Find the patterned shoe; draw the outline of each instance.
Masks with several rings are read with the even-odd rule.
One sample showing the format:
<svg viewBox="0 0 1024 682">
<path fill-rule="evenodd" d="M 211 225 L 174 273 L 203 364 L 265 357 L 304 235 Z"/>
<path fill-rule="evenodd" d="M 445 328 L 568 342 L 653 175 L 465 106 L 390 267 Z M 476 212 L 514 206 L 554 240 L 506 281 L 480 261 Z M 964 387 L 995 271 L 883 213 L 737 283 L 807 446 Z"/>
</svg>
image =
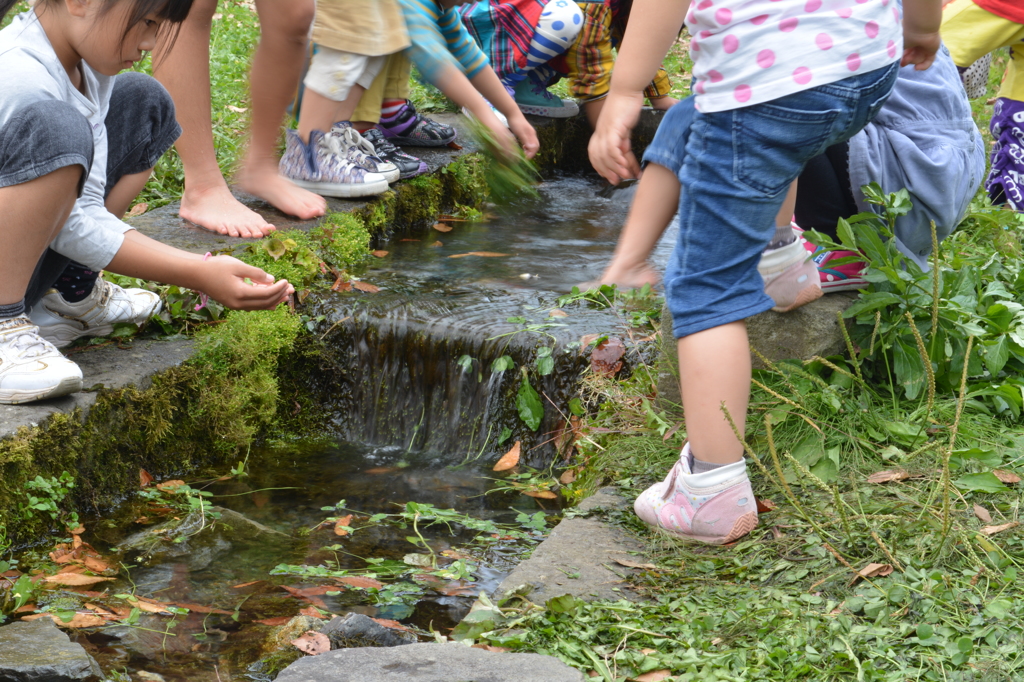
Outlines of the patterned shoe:
<svg viewBox="0 0 1024 682">
<path fill-rule="evenodd" d="M 400 177 L 400 169 L 393 164 L 378 157 L 374 146 L 369 142 L 347 122 L 340 122 L 335 124 L 326 136 L 328 144 L 332 146 L 336 153 L 343 156 L 356 165 L 371 173 L 382 174 L 389 183 L 397 181 Z"/>
<path fill-rule="evenodd" d="M 446 146 L 456 138 L 457 133 L 454 127 L 439 123 L 431 119 L 419 115 L 411 102 L 407 100 L 405 105 L 394 116 L 382 118 L 378 125 L 388 139 L 397 145 L 413 146 L 436 147 Z"/>
<path fill-rule="evenodd" d="M 819 247 L 813 256 L 813 261 L 817 266 L 819 274 L 821 288 L 825 293 L 863 289 L 869 284 L 863 275 L 867 267 L 866 263 L 860 260 L 841 264 L 833 264 L 837 259 L 853 257 L 862 258 L 862 254 L 852 251 L 828 251 L 823 248 Z"/>
<path fill-rule="evenodd" d="M 542 82 L 533 77 L 531 71 L 531 75 L 519 82 L 515 89 L 514 98 L 522 113 L 527 114 L 552 118 L 570 118 L 579 114 L 579 108 L 576 102 L 570 99 L 562 99 L 550 93 Z"/>
<path fill-rule="evenodd" d="M 745 460 L 701 474 L 692 474 L 689 467 L 690 451 L 688 442 L 665 480 L 650 487 L 639 496 L 634 505 L 635 513 L 647 524 L 679 537 L 708 544 L 719 545 L 730 543 L 747 534 L 757 525 L 758 519 L 755 500 L 747 474 Z"/>
<path fill-rule="evenodd" d="M 765 283 L 765 292 L 775 301 L 774 311 L 787 312 L 817 299 L 823 296 L 816 265 L 810 258 L 810 254 L 806 251 L 802 238 L 798 236 L 796 240 L 784 246 L 763 252 L 757 268 Z"/>
<path fill-rule="evenodd" d="M 141 325 L 160 310 L 162 305 L 158 295 L 145 289 L 126 289 L 100 278 L 96 282 L 91 293 L 81 301 L 68 303 L 56 289 L 52 289 L 30 310 L 30 319 L 39 329 L 39 335 L 60 349 L 79 338 L 106 336 L 113 332 L 116 324 L 127 323 Z"/>
<path fill-rule="evenodd" d="M 349 198 L 378 195 L 388 190 L 388 183 L 382 174 L 368 172 L 337 153 L 337 143 L 331 144 L 327 135 L 320 131 L 311 131 L 309 145 L 303 142 L 295 130 L 287 130 L 285 152 L 279 164 L 281 174 L 299 186 L 324 196 Z"/>
<path fill-rule="evenodd" d="M 418 158 L 408 154 L 384 137 L 383 132 L 376 128 L 372 128 L 362 133 L 363 138 L 373 146 L 377 157 L 394 165 L 400 170 L 400 179 L 408 179 L 428 172 L 428 165 Z"/>
<path fill-rule="evenodd" d="M 38 329 L 26 315 L 0 321 L 0 404 L 17 404 L 67 395 L 82 390 L 84 377 L 79 367 L 60 353 L 54 346 L 39 335 Z"/>
</svg>

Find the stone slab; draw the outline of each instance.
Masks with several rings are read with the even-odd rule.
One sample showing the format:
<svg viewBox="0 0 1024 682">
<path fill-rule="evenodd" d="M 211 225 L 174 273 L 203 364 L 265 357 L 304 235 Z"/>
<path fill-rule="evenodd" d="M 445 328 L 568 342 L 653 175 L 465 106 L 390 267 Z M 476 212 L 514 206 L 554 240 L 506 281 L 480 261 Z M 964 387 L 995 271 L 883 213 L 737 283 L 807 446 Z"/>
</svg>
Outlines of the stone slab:
<svg viewBox="0 0 1024 682">
<path fill-rule="evenodd" d="M 642 545 L 617 526 L 597 517 L 573 517 L 562 520 L 552 531 L 549 537 L 538 546 L 527 560 L 520 563 L 495 590 L 494 597 L 499 600 L 514 592 L 518 592 L 534 603 L 542 604 L 552 598 L 567 594 L 584 599 L 599 599 L 612 600 L 637 598 L 625 579 L 634 569 L 615 564 L 616 558 L 642 563 L 643 559 L 634 555 L 642 550 Z M 615 488 L 604 488 L 582 502 L 577 509 L 582 512 L 591 511 L 599 507 L 611 510 L 629 508 L 630 502 L 619 495 Z"/>
<path fill-rule="evenodd" d="M 56 413 L 69 413 L 78 408 L 88 410 L 95 402 L 97 389 L 117 389 L 132 385 L 144 390 L 149 384 L 149 379 L 155 374 L 180 364 L 190 356 L 193 344 L 190 340 L 178 339 L 174 340 L 137 340 L 122 348 L 113 344 L 100 347 L 89 347 L 71 352 L 70 358 L 79 364 L 83 372 L 85 391 L 70 396 L 20 405 L 0 405 L 0 438 L 8 437 L 15 434 L 21 426 L 32 427 L 37 426 Z"/>
<path fill-rule="evenodd" d="M 388 648 L 376 647 L 341 649 L 301 659 L 290 665 L 275 678 L 278 682 L 584 682 L 583 674 L 552 657 L 536 654 L 491 652 L 458 644 L 420 643 Z"/>
<path fill-rule="evenodd" d="M 51 619 L 46 618 L 28 622 L 18 621 L 0 628 L 0 680 L 7 682 L 74 682 L 97 679 L 102 674 L 97 664 L 80 644 L 71 642 L 68 636 L 56 627 Z"/>
</svg>

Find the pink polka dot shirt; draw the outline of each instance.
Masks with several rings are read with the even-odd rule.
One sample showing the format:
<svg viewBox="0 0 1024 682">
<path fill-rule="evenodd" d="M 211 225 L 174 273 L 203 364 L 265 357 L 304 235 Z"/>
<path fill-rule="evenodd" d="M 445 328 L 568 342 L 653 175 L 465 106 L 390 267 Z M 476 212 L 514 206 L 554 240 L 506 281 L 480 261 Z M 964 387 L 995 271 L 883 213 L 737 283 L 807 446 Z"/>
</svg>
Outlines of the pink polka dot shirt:
<svg viewBox="0 0 1024 682">
<path fill-rule="evenodd" d="M 886 66 L 902 56 L 902 29 L 899 0 L 693 0 L 685 21 L 691 36 L 690 53 L 693 60 L 697 109 L 706 112 L 723 111 L 765 102 Z"/>
</svg>

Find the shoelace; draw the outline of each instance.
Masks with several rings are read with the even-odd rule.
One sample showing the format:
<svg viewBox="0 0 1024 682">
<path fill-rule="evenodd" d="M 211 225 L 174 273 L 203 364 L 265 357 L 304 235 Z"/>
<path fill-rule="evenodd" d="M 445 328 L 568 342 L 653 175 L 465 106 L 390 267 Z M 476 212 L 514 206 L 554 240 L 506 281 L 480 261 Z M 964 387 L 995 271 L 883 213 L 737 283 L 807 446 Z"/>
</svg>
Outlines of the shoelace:
<svg viewBox="0 0 1024 682">
<path fill-rule="evenodd" d="M 323 139 L 329 150 L 332 154 L 338 157 L 348 165 L 356 165 L 353 159 L 350 158 L 350 153 L 355 145 L 351 142 L 349 133 L 354 131 L 350 128 L 345 128 L 340 130 L 336 129 L 326 134 Z M 354 150 L 358 155 L 363 152 L 357 148 Z"/>
<path fill-rule="evenodd" d="M 19 357 L 24 358 L 38 357 L 47 354 L 51 352 L 51 345 L 39 336 L 37 332 L 30 330 L 23 330 L 25 331 L 15 332 L 7 337 L 9 342 L 15 349 Z"/>
</svg>

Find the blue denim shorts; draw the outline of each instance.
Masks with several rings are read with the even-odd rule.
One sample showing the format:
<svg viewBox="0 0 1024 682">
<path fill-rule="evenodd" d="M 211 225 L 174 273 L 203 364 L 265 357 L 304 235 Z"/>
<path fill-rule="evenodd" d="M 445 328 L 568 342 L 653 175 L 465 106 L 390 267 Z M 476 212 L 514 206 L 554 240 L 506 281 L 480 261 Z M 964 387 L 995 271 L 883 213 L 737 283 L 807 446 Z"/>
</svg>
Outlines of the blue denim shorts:
<svg viewBox="0 0 1024 682">
<path fill-rule="evenodd" d="M 898 63 L 884 68 L 752 106 L 720 112 L 703 113 L 695 110 L 692 96 L 675 105 L 666 113 L 652 142 L 644 154 L 644 163 L 656 163 L 674 172 L 681 183 L 678 240 L 665 273 L 665 291 L 677 338 L 750 317 L 773 307 L 757 268 L 760 257 L 775 231 L 775 217 L 791 184 L 800 174 L 808 160 L 859 132 L 880 110 L 897 79 Z"/>
</svg>

